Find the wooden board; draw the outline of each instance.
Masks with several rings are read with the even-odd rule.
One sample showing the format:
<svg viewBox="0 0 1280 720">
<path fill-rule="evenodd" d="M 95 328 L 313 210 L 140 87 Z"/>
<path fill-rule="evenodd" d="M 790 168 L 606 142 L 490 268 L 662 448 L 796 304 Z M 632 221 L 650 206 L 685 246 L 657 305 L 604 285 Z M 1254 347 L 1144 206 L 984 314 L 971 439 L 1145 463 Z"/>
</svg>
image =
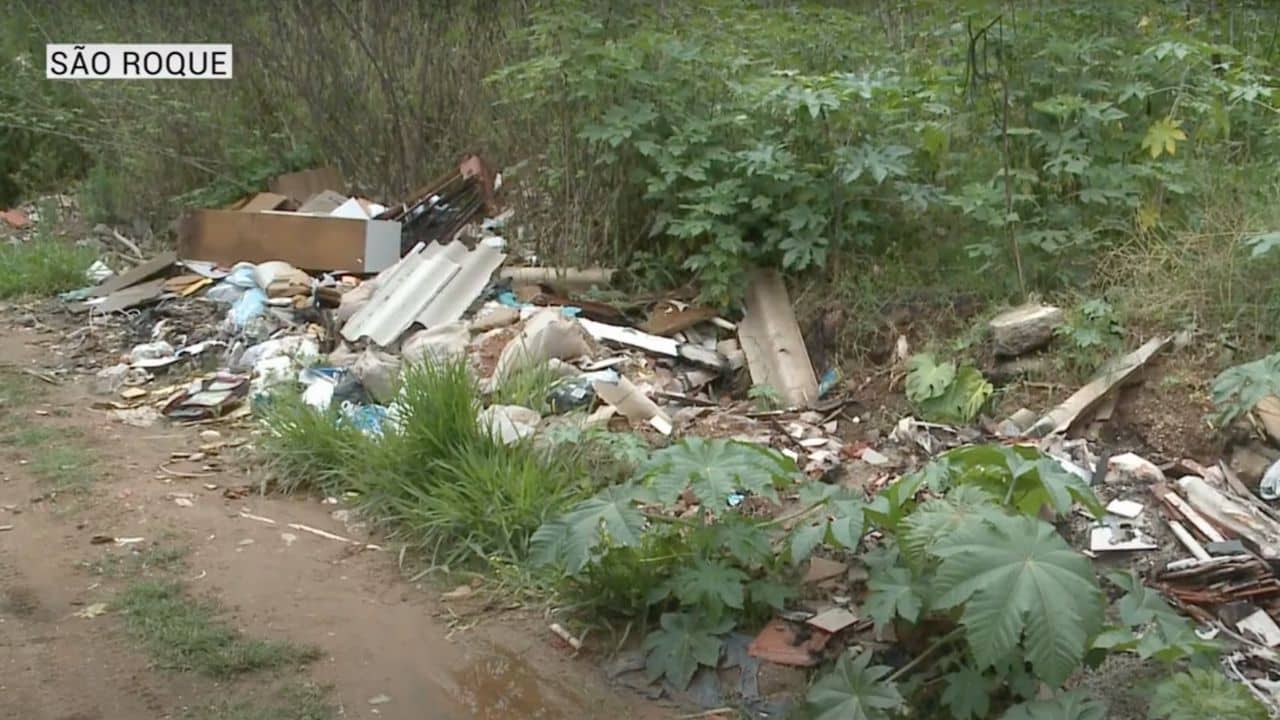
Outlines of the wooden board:
<svg viewBox="0 0 1280 720">
<path fill-rule="evenodd" d="M 184 259 L 209 261 L 228 266 L 243 261 L 257 263 L 280 259 L 304 270 L 327 271 L 376 272 L 392 265 L 399 259 L 400 224 L 392 221 L 373 221 L 311 216 L 283 212 L 253 213 L 217 210 L 200 210 L 185 216 L 179 227 L 178 256 Z"/>
<path fill-rule="evenodd" d="M 109 278 L 89 292 L 89 297 L 104 297 L 123 289 L 133 286 L 166 272 L 177 260 L 177 255 L 172 252 L 165 252 L 129 270 Z"/>
<path fill-rule="evenodd" d="M 738 334 L 754 386 L 771 386 L 786 404 L 793 407 L 803 406 L 817 399 L 818 382 L 782 278 L 775 270 L 757 270 L 750 277 L 746 292 L 744 317 L 738 327 Z"/>
</svg>

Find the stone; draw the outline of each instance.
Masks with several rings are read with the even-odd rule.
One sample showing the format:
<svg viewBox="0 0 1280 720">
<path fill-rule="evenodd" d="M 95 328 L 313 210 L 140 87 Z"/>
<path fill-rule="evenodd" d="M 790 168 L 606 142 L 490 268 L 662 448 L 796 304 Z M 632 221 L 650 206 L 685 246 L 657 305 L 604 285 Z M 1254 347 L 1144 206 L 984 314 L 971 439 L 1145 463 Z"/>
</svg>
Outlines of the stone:
<svg viewBox="0 0 1280 720">
<path fill-rule="evenodd" d="M 1052 338 L 1054 329 L 1066 320 L 1063 311 L 1057 307 L 1033 304 L 1015 308 L 1000 314 L 988 321 L 993 335 L 993 347 L 996 355 L 1008 357 L 1020 355 L 1047 345 Z"/>
</svg>

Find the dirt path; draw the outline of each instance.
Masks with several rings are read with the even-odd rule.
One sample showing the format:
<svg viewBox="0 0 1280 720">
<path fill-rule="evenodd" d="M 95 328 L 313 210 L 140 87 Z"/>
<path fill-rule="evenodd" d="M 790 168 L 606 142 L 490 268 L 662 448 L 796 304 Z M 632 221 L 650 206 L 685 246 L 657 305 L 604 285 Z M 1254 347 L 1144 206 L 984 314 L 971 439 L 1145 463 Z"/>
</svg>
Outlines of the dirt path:
<svg viewBox="0 0 1280 720">
<path fill-rule="evenodd" d="M 30 397 L 13 407 L 0 407 L 12 426 L 39 429 L 34 446 L 0 445 L 0 529 L 0 570 L 0 719 L 101 720 L 174 717 L 240 688 L 157 668 L 123 631 L 123 621 L 114 611 L 91 619 L 76 616 L 77 611 L 112 598 L 122 582 L 92 570 L 129 550 L 90 542 L 95 535 L 179 544 L 188 550 L 182 575 L 192 596 L 216 598 L 227 610 L 226 619 L 250 636 L 291 640 L 320 648 L 322 656 L 305 671 L 313 681 L 333 687 L 330 697 L 341 717 L 452 720 L 667 717 L 677 713 L 645 704 L 626 690 L 609 687 L 598 662 L 574 658 L 553 643 L 533 611 L 454 616 L 434 593 L 403 581 L 393 553 L 362 549 L 287 527 L 293 522 L 347 536 L 353 532 L 320 501 L 255 495 L 229 500 L 223 490 L 248 483 L 244 468 L 203 470 L 200 463 L 177 463 L 171 468 L 202 477 L 173 477 L 157 469 L 175 452 L 196 452 L 201 428 L 125 426 L 104 411 L 90 409 L 89 377 L 50 386 L 20 371 L 57 364 L 50 351 L 52 336 L 12 327 L 0 339 L 0 369 L 25 382 Z M 77 489 L 72 465 L 49 468 L 49 458 L 73 457 L 57 449 L 74 446 L 93 456 L 85 488 Z M 212 426 L 228 439 L 246 436 L 249 430 Z M 273 525 L 240 516 L 242 511 L 277 521 Z"/>
</svg>

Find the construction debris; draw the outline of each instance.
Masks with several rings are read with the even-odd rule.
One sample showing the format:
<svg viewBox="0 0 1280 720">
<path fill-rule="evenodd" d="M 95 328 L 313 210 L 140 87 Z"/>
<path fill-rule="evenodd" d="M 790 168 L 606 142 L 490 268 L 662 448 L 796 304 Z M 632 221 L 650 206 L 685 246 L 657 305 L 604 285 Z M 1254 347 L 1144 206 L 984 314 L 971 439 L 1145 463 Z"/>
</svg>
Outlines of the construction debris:
<svg viewBox="0 0 1280 720">
<path fill-rule="evenodd" d="M 818 398 L 818 383 L 781 275 L 773 270 L 756 270 L 749 276 L 746 288 L 744 317 L 738 327 L 738 335 L 754 386 L 772 388 L 784 403 L 794 408 L 807 405 Z"/>
<path fill-rule="evenodd" d="M 1065 432 L 1097 406 L 1106 396 L 1129 381 L 1161 350 L 1171 342 L 1172 336 L 1153 338 L 1135 351 L 1104 366 L 1089 383 L 1081 388 L 1060 405 L 1047 413 L 1030 428 L 1028 434 L 1034 437 L 1043 437 L 1050 434 Z"/>
</svg>

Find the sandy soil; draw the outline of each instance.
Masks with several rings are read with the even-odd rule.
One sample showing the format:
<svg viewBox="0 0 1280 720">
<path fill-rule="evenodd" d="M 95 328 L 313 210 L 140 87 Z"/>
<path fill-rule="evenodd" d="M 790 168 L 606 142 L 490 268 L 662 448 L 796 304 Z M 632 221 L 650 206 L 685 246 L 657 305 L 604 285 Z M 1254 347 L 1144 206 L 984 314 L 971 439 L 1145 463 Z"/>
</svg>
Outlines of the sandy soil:
<svg viewBox="0 0 1280 720">
<path fill-rule="evenodd" d="M 169 469 L 201 477 L 174 477 L 158 470 L 174 451 L 193 452 L 201 446 L 199 431 L 214 428 L 227 439 L 246 436 L 248 429 L 222 426 L 133 428 L 120 423 L 104 411 L 92 409 L 88 377 L 72 376 L 57 386 L 23 375 L 39 393 L 33 402 L 0 412 L 21 413 L 21 423 L 58 429 L 67 442 L 87 446 L 98 458 L 87 492 L 50 494 L 48 483 L 30 473 L 30 463 L 49 448 L 0 447 L 0 529 L 0 575 L 0 719 L 104 720 L 172 717 L 244 689 L 150 667 L 148 659 L 125 634 L 114 612 L 87 620 L 74 614 L 90 604 L 108 601 L 122 582 L 90 570 L 121 548 L 90 543 L 95 535 L 175 542 L 190 548 L 183 574 L 192 593 L 218 599 L 235 625 L 255 637 L 284 638 L 322 648 L 323 656 L 308 669 L 310 680 L 331 686 L 342 717 L 453 720 L 672 717 L 679 711 L 644 703 L 635 693 L 608 685 L 598 658 L 575 658 L 546 631 L 546 623 L 534 609 L 509 610 L 503 597 L 457 609 L 440 600 L 438 591 L 407 583 L 393 553 L 362 549 L 286 527 L 293 522 L 347 536 L 352 531 L 315 498 L 224 497 L 223 489 L 246 484 L 245 469 L 228 462 L 227 469 L 203 470 L 200 463 L 174 463 Z M 58 365 L 51 349 L 55 336 L 15 326 L 0 329 L 0 369 L 12 373 Z M 277 521 L 274 525 L 241 517 L 241 510 Z M 174 502 L 175 493 L 190 493 L 191 507 Z M 391 700 L 370 705 L 378 695 Z"/>
</svg>

